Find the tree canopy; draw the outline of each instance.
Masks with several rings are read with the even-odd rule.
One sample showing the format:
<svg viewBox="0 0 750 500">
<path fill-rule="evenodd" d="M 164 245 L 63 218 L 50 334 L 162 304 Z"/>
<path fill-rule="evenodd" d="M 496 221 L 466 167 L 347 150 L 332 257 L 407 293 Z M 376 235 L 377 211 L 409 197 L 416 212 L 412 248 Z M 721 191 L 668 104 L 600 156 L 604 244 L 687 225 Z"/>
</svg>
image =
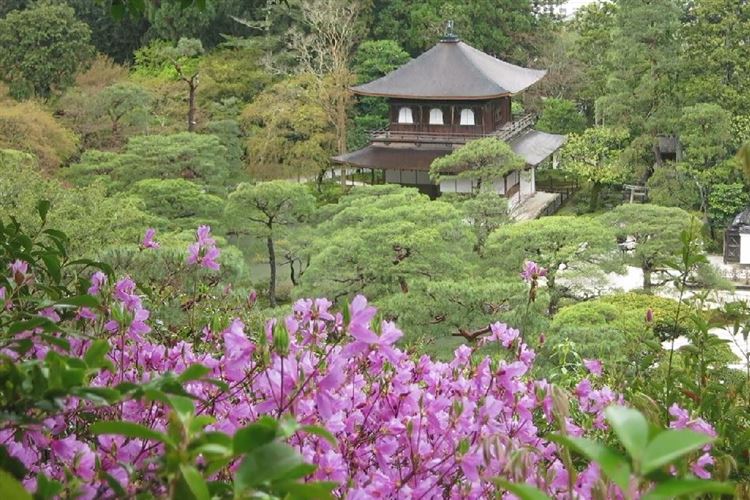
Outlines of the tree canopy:
<svg viewBox="0 0 750 500">
<path fill-rule="evenodd" d="M 0 20 L 0 79 L 9 84 L 12 94 L 18 97 L 38 96 L 45 98 L 62 91 L 73 82 L 76 72 L 89 62 L 94 53 L 90 40 L 91 33 L 89 26 L 76 18 L 74 9 L 64 4 L 46 3 L 38 3 L 28 9 L 13 11 Z"/>
</svg>

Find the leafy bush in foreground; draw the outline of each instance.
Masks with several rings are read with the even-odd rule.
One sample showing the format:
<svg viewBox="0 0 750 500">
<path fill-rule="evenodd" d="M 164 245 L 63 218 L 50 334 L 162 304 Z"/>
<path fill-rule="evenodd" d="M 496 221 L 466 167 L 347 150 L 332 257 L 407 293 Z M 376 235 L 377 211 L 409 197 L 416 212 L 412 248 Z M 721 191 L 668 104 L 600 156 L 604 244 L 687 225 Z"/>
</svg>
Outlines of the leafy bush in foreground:
<svg viewBox="0 0 750 500">
<path fill-rule="evenodd" d="M 571 393 L 528 375 L 535 357 L 516 330 L 499 323 L 490 325 L 480 342 L 495 350 L 497 356 L 478 359 L 465 344 L 457 349 L 451 362 L 436 362 L 426 356 L 416 358 L 395 346 L 402 334 L 393 323 L 372 324 L 376 310 L 360 295 L 341 313 L 332 313 L 328 299 L 299 300 L 285 319 L 268 321 L 263 332 L 248 332 L 240 318 L 222 326 L 206 326 L 197 342 L 158 343 L 152 338 L 150 311 L 131 278 L 114 279 L 107 265 L 67 259 L 65 235 L 47 228 L 29 237 L 12 224 L 0 227 L 0 324 L 4 349 L 0 358 L 0 484 L 3 490 L 20 489 L 19 481 L 45 499 L 64 492 L 86 498 L 140 494 L 187 498 L 236 497 L 326 498 L 332 488 L 347 498 L 398 497 L 485 498 L 503 490 L 536 487 L 554 496 L 606 497 L 637 494 L 670 477 L 668 466 L 675 463 L 678 478 L 707 477 L 713 429 L 678 407 L 672 407 L 673 426 L 695 429 L 681 433 L 689 442 L 662 446 L 648 467 L 613 422 L 614 431 L 633 458 L 632 469 L 609 469 L 604 455 L 593 456 L 579 436 L 608 439 L 604 410 L 623 398 L 597 382 L 602 366 L 587 362 L 591 376 L 583 378 Z M 186 264 L 217 270 L 220 253 L 207 227 L 201 227 L 187 252 Z M 546 437 L 551 431 L 574 443 L 571 447 L 602 464 L 575 465 L 567 450 Z M 140 244 L 143 252 L 160 252 L 152 230 Z M 646 441 L 660 439 L 655 431 L 647 431 Z M 691 491 L 720 488 L 712 482 Z"/>
</svg>

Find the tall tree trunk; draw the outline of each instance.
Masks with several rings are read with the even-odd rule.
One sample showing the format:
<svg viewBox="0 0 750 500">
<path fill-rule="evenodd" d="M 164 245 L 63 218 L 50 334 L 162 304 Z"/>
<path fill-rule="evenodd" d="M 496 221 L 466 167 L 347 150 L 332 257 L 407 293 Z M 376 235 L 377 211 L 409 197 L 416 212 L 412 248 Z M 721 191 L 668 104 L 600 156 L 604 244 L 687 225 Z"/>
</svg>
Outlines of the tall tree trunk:
<svg viewBox="0 0 750 500">
<path fill-rule="evenodd" d="M 269 257 L 270 272 L 269 287 L 269 299 L 271 307 L 276 307 L 277 304 L 275 292 L 276 290 L 276 261 L 274 245 L 272 236 L 269 235 L 267 238 L 267 245 Z"/>
<path fill-rule="evenodd" d="M 651 294 L 653 286 L 652 279 L 652 270 L 648 267 L 642 269 L 643 273 L 643 288 L 645 292 Z"/>
<path fill-rule="evenodd" d="M 189 107 L 187 119 L 188 121 L 188 132 L 193 132 L 195 128 L 196 100 L 197 78 L 197 74 L 188 80 L 189 92 Z"/>
<path fill-rule="evenodd" d="M 592 185 L 591 189 L 589 207 L 589 212 L 594 212 L 598 209 L 599 203 L 600 194 L 602 190 L 602 184 L 595 181 Z"/>
</svg>

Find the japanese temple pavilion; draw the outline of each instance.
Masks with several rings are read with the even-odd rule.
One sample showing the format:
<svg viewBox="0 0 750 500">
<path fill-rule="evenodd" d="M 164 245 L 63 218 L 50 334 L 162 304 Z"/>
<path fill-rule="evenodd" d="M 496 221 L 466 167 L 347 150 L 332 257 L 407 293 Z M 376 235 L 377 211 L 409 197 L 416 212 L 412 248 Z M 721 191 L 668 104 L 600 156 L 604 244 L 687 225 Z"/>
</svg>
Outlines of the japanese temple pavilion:
<svg viewBox="0 0 750 500">
<path fill-rule="evenodd" d="M 566 137 L 533 130 L 534 115 L 513 118 L 511 111 L 511 98 L 545 77 L 546 71 L 524 68 L 500 60 L 478 50 L 449 33 L 439 43 L 423 54 L 377 80 L 351 88 L 354 93 L 363 96 L 378 96 L 387 98 L 390 106 L 390 125 L 385 129 L 372 132 L 370 144 L 362 149 L 334 157 L 333 162 L 354 168 L 383 171 L 385 182 L 416 187 L 433 197 L 446 192 L 471 193 L 478 187 L 471 178 L 450 178 L 435 185 L 429 177 L 430 166 L 434 159 L 446 155 L 471 140 L 489 136 L 494 136 L 507 142 L 516 153 L 525 159 L 527 165 L 523 170 L 510 172 L 502 181 L 495 181 L 494 189 L 514 203 L 535 193 L 535 168 L 562 146 Z"/>
</svg>

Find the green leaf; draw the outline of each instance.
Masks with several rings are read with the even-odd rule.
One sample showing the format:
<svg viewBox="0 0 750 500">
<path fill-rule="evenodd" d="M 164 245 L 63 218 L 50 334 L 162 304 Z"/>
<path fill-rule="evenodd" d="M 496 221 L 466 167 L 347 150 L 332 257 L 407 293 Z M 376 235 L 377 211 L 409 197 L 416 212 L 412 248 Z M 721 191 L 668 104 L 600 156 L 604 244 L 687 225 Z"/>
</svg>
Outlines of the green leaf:
<svg viewBox="0 0 750 500">
<path fill-rule="evenodd" d="M 332 490 L 339 485 L 333 482 L 316 482 L 304 483 L 293 481 L 278 482 L 273 485 L 275 489 L 286 494 L 291 498 L 297 500 L 326 500 L 333 499 Z"/>
<path fill-rule="evenodd" d="M 100 303 L 98 299 L 90 295 L 78 295 L 80 296 L 69 297 L 62 299 L 55 304 L 61 305 L 65 305 L 81 307 L 99 307 Z"/>
<path fill-rule="evenodd" d="M 191 465 L 185 464 L 180 464 L 180 470 L 183 478 L 197 500 L 209 500 L 210 498 L 208 488 L 204 479 L 196 468 Z"/>
<path fill-rule="evenodd" d="M 283 438 L 287 438 L 292 436 L 296 432 L 300 429 L 300 426 L 296 420 L 293 417 L 287 416 L 279 419 L 277 429 L 277 437 Z"/>
<path fill-rule="evenodd" d="M 689 495 L 713 493 L 718 494 L 733 495 L 735 492 L 735 486 L 729 483 L 691 478 L 683 479 L 671 479 L 656 485 L 653 490 L 642 497 L 642 500 L 653 500 L 670 499 Z"/>
<path fill-rule="evenodd" d="M 180 420 L 184 424 L 188 422 L 193 418 L 195 409 L 193 402 L 190 398 L 176 395 L 168 394 L 166 396 L 167 400 L 177 415 Z"/>
<path fill-rule="evenodd" d="M 161 442 L 171 447 L 175 447 L 175 443 L 165 434 L 136 423 L 124 421 L 100 421 L 92 424 L 90 430 L 94 435 L 109 434 L 121 435 L 126 437 L 150 440 Z"/>
<path fill-rule="evenodd" d="M 104 365 L 105 358 L 110 349 L 109 343 L 103 339 L 98 339 L 93 342 L 84 355 L 83 359 L 89 368 L 98 368 Z"/>
<path fill-rule="evenodd" d="M 657 435 L 648 445 L 643 455 L 643 460 L 641 466 L 641 472 L 645 475 L 665 465 L 672 463 L 679 458 L 689 453 L 700 449 L 715 440 L 710 436 L 687 429 L 673 430 L 666 430 Z"/>
<path fill-rule="evenodd" d="M 235 491 L 243 491 L 266 482 L 284 478 L 304 463 L 302 456 L 292 447 L 282 442 L 274 441 L 257 448 L 248 454 L 237 470 L 235 477 Z"/>
<path fill-rule="evenodd" d="M 5 470 L 0 469 L 0 491 L 2 491 L 3 500 L 31 500 L 31 496 L 25 489 L 22 484 Z"/>
<path fill-rule="evenodd" d="M 500 478 L 493 478 L 492 481 L 496 484 L 512 493 L 521 500 L 551 500 L 550 497 L 535 487 L 525 484 L 512 483 Z"/>
<path fill-rule="evenodd" d="M 199 364 L 193 364 L 188 367 L 177 377 L 178 381 L 182 382 L 186 382 L 200 379 L 210 372 L 209 368 L 203 365 Z"/>
<path fill-rule="evenodd" d="M 633 459 L 640 461 L 648 443 L 649 433 L 649 426 L 644 416 L 637 410 L 620 406 L 610 406 L 605 411 L 605 415 L 610 425 L 624 447 Z"/>
<path fill-rule="evenodd" d="M 259 420 L 237 431 L 234 436 L 233 441 L 234 452 L 238 455 L 250 452 L 261 446 L 265 445 L 273 441 L 276 437 L 278 426 L 277 422 L 273 419 L 269 417 L 261 417 Z"/>
<path fill-rule="evenodd" d="M 120 400 L 121 398 L 119 391 L 112 389 L 101 387 L 80 387 L 71 391 L 72 394 L 99 404 L 112 404 Z"/>
<path fill-rule="evenodd" d="M 59 258 L 55 254 L 49 253 L 41 255 L 41 259 L 44 261 L 47 271 L 56 283 L 59 283 L 61 280 L 61 273 L 60 271 L 61 267 Z"/>
<path fill-rule="evenodd" d="M 39 316 L 40 317 L 35 317 L 28 320 L 15 322 L 10 325 L 7 330 L 7 336 L 11 336 L 20 332 L 33 329 L 38 327 L 42 327 L 47 331 L 55 331 L 57 328 L 56 324 L 47 318 Z"/>
<path fill-rule="evenodd" d="M 49 200 L 39 200 L 36 207 L 38 213 L 43 224 L 46 222 L 48 211 L 49 213 L 50 204 Z"/>
<path fill-rule="evenodd" d="M 597 463 L 608 477 L 624 491 L 628 490 L 631 472 L 630 466 L 627 460 L 615 451 L 595 441 L 583 438 L 564 436 L 560 435 L 549 436 L 550 440 L 557 442 L 577 452 L 587 458 L 591 461 Z"/>
<path fill-rule="evenodd" d="M 112 489 L 115 494 L 116 498 L 126 498 L 127 494 L 126 492 L 118 480 L 108 473 L 105 473 L 104 476 L 105 479 L 110 488 Z"/>
<path fill-rule="evenodd" d="M 57 499 L 63 490 L 62 484 L 59 482 L 48 478 L 43 474 L 37 474 L 37 488 L 34 496 L 35 500 L 42 499 Z"/>
</svg>

